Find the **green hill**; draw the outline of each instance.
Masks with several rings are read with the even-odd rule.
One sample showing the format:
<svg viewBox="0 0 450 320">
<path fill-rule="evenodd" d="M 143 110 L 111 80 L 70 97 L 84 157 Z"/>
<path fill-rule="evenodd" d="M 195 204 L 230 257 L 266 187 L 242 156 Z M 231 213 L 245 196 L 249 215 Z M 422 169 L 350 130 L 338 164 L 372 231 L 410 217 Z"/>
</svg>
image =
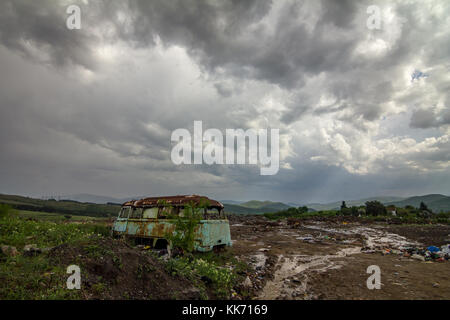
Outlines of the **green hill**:
<svg viewBox="0 0 450 320">
<path fill-rule="evenodd" d="M 47 200 L 36 199 L 32 198 L 15 195 L 8 195 L 0 194 L 0 203 L 8 204 L 14 208 L 20 210 L 44 212 L 65 215 L 74 215 L 98 217 L 105 217 L 116 216 L 121 208 L 117 205 L 99 204 L 84 202 L 84 203 L 71 200 L 62 200 L 58 201 L 53 199 Z"/>
<path fill-rule="evenodd" d="M 397 201 L 386 203 L 388 205 L 394 205 L 398 207 L 404 207 L 408 205 L 418 208 L 423 201 L 433 212 L 438 213 L 442 211 L 446 212 L 450 211 L 450 197 L 440 194 L 430 194 L 428 195 L 420 196 L 416 196 L 401 200 L 402 201 Z"/>
<path fill-rule="evenodd" d="M 241 206 L 249 208 L 258 209 L 266 209 L 273 210 L 271 209 L 281 210 L 288 209 L 290 206 L 280 202 L 265 201 L 251 200 L 252 201 L 245 202 L 239 205 Z"/>
<path fill-rule="evenodd" d="M 264 201 L 253 200 L 237 204 L 224 201 L 225 208 L 225 212 L 229 213 L 240 214 L 257 214 L 270 213 L 288 209 L 290 206 L 280 202 Z"/>
<path fill-rule="evenodd" d="M 260 201 L 252 200 L 239 205 L 227 203 L 224 203 L 225 207 L 225 211 L 228 213 L 241 214 L 259 214 L 276 212 L 282 210 L 288 209 L 290 206 L 280 202 Z"/>
</svg>

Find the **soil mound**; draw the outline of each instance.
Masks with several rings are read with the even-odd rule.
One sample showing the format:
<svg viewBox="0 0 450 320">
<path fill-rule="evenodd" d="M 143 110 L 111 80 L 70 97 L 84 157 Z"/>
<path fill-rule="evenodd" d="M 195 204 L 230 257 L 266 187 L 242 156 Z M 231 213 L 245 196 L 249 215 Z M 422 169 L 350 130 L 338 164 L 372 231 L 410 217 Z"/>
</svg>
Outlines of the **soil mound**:
<svg viewBox="0 0 450 320">
<path fill-rule="evenodd" d="M 64 244 L 53 248 L 49 253 L 50 260 L 55 264 L 63 266 L 78 265 L 81 271 L 81 292 L 84 299 L 201 299 L 200 291 L 187 279 L 169 274 L 163 262 L 158 259 L 154 253 L 137 249 L 120 240 L 93 237 L 88 241 L 74 245 Z"/>
</svg>

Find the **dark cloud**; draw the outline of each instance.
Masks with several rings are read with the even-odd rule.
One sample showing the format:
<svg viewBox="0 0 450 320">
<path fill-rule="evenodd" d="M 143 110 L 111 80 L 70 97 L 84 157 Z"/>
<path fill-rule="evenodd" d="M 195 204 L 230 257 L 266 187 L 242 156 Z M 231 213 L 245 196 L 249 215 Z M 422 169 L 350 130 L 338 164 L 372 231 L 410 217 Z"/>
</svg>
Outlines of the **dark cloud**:
<svg viewBox="0 0 450 320">
<path fill-rule="evenodd" d="M 52 0 L 5 0 L 0 3 L 0 105 L 1 109 L 0 134 L 3 192 L 42 194 L 56 189 L 68 193 L 86 192 L 125 196 L 130 194 L 206 192 L 220 198 L 277 198 L 281 200 L 320 201 L 393 193 L 444 192 L 449 189 L 447 176 L 449 147 L 448 128 L 450 124 L 448 66 L 448 22 L 449 5 L 445 2 L 430 5 L 412 1 L 393 3 L 381 1 L 232 1 L 138 1 L 75 1 L 82 9 L 82 30 L 66 29 L 66 5 Z M 170 160 L 170 133 L 177 128 L 192 130 L 193 120 L 203 120 L 205 128 L 279 127 L 282 135 L 282 168 L 276 177 L 260 177 L 256 166 L 174 166 Z M 381 31 L 366 29 L 367 5 L 380 5 L 384 15 Z M 402 125 L 383 126 L 384 120 L 405 113 L 412 117 Z M 423 70 L 429 77 L 410 82 L 413 70 Z M 420 136 L 415 131 L 426 131 L 428 135 Z"/>
<path fill-rule="evenodd" d="M 40 62 L 49 63 L 59 66 L 63 66 L 68 64 L 79 65 L 85 68 L 93 70 L 96 66 L 96 60 L 93 55 L 91 46 L 95 43 L 96 39 L 93 35 L 83 31 L 69 32 L 66 26 L 66 7 L 55 1 L 47 0 L 32 1 L 20 0 L 6 0 L 1 2 L 0 7 L 0 39 L 2 44 Z"/>
</svg>

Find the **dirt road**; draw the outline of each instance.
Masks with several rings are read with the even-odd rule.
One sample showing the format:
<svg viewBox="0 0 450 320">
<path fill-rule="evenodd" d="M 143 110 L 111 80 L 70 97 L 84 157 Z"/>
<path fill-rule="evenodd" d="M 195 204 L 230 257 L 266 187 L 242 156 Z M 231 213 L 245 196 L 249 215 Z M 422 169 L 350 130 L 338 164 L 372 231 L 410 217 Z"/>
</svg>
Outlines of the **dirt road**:
<svg viewBox="0 0 450 320">
<path fill-rule="evenodd" d="M 234 255 L 252 265 L 255 270 L 244 285 L 254 299 L 450 299 L 450 261 L 439 262 L 421 261 L 403 256 L 401 249 L 405 247 L 415 247 L 450 243 L 450 226 L 441 225 L 427 226 L 395 226 L 335 220 L 323 221 L 295 221 L 271 222 L 262 217 L 232 217 L 230 221 Z M 370 265 L 379 265 L 381 272 L 381 289 L 368 290 L 366 282 L 370 275 L 366 271 Z"/>
</svg>

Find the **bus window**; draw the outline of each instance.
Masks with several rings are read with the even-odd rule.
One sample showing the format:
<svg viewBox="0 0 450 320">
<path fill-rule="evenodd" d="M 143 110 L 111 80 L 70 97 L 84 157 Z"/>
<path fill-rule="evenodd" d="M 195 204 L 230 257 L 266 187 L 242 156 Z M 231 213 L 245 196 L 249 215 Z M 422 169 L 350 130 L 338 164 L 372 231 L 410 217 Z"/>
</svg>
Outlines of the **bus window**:
<svg viewBox="0 0 450 320">
<path fill-rule="evenodd" d="M 134 219 L 141 219 L 142 217 L 142 213 L 143 209 L 141 208 L 133 208 L 131 211 L 131 213 L 129 217 L 129 218 Z"/>
<path fill-rule="evenodd" d="M 119 214 L 119 218 L 128 218 L 129 210 L 130 212 L 130 207 L 123 207 L 125 208 L 121 208 L 121 210 Z"/>
<path fill-rule="evenodd" d="M 179 208 L 177 207 L 160 207 L 158 213 L 158 218 L 164 219 L 162 218 L 168 218 L 169 216 L 178 215 L 179 213 Z"/>
<path fill-rule="evenodd" d="M 218 209 L 214 208 L 207 208 L 205 214 L 205 218 L 208 219 L 219 219 L 220 217 L 220 213 Z"/>
<path fill-rule="evenodd" d="M 158 208 L 156 207 L 152 207 L 154 208 L 149 208 L 144 210 L 143 214 L 143 218 L 149 218 L 156 219 L 158 214 Z"/>
</svg>

